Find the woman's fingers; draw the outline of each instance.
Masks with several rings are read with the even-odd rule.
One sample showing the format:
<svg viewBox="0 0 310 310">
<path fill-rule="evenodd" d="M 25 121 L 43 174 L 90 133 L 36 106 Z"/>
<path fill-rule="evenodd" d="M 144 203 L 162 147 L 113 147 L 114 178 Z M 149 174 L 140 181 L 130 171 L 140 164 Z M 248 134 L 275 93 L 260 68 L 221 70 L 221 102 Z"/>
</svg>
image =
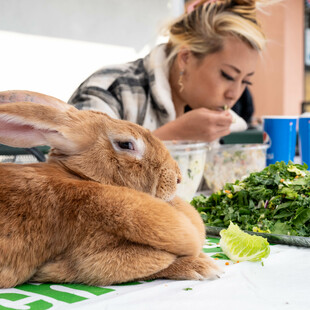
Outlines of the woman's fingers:
<svg viewBox="0 0 310 310">
<path fill-rule="evenodd" d="M 229 128 L 232 122 L 232 117 L 229 111 L 217 111 L 211 110 L 204 108 L 200 108 L 188 112 L 179 117 L 175 120 L 170 122 L 163 126 L 153 132 L 156 136 L 163 140 L 200 140 L 208 142 L 211 142 L 217 139 L 230 133 Z"/>
</svg>

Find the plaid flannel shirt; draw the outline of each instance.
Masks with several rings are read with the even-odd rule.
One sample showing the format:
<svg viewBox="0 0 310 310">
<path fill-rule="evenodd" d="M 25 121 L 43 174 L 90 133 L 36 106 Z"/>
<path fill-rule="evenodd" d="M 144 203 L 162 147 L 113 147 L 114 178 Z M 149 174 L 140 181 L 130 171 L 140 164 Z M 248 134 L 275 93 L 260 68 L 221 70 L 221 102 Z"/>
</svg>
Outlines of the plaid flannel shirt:
<svg viewBox="0 0 310 310">
<path fill-rule="evenodd" d="M 101 111 L 109 115 L 114 118 L 127 120 L 138 124 L 151 130 L 154 130 L 166 123 L 175 119 L 175 110 L 171 96 L 171 91 L 168 79 L 169 69 L 166 62 L 165 44 L 156 47 L 144 58 L 125 64 L 102 68 L 94 73 L 83 82 L 69 99 L 69 103 L 80 109 Z"/>
</svg>

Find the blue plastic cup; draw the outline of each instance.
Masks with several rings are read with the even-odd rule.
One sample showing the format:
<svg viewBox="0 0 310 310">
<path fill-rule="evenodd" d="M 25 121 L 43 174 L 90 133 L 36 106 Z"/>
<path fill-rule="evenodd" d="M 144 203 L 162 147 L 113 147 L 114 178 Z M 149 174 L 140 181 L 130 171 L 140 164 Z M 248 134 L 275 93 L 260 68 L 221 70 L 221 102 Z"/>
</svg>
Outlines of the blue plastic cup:
<svg viewBox="0 0 310 310">
<path fill-rule="evenodd" d="M 299 143 L 299 151 L 302 165 L 305 162 L 308 166 L 308 170 L 310 167 L 310 113 L 304 113 L 306 114 L 300 116 L 299 118 L 299 122 L 298 127 L 299 127 L 298 131 Z"/>
<path fill-rule="evenodd" d="M 263 116 L 264 143 L 270 144 L 267 150 L 266 159 L 266 165 L 273 164 L 278 161 L 283 161 L 287 163 L 290 161 L 294 161 L 295 156 L 296 142 L 296 130 L 297 116 Z"/>
</svg>

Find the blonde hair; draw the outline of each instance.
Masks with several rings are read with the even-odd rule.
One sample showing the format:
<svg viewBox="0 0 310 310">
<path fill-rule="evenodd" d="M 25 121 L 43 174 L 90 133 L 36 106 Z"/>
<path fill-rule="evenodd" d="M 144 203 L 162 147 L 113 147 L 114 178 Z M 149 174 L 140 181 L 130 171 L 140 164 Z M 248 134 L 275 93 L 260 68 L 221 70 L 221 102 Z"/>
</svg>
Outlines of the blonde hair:
<svg viewBox="0 0 310 310">
<path fill-rule="evenodd" d="M 168 28 L 169 41 L 167 45 L 167 59 L 170 65 L 182 47 L 187 47 L 196 57 L 201 58 L 209 54 L 217 52 L 221 50 L 224 43 L 224 39 L 228 36 L 234 36 L 249 44 L 249 46 L 260 52 L 264 47 L 266 42 L 266 38 L 256 17 L 257 7 L 257 3 L 266 4 L 267 0 L 224 0 L 210 1 L 202 0 L 197 3 L 192 11 L 184 14 L 172 22 Z M 269 3 L 274 1 L 268 0 Z"/>
</svg>

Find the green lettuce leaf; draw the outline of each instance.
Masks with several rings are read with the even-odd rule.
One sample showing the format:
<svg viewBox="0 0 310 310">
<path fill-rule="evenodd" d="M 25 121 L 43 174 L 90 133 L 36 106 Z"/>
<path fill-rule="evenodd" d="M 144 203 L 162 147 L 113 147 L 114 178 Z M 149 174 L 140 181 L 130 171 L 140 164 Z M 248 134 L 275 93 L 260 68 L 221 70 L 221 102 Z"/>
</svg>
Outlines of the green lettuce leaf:
<svg viewBox="0 0 310 310">
<path fill-rule="evenodd" d="M 267 258 L 270 253 L 270 248 L 267 239 L 262 237 L 248 234 L 244 232 L 236 225 L 231 222 L 228 229 L 223 229 L 220 233 L 221 238 L 220 241 L 220 246 L 225 254 L 233 261 L 254 261 L 259 261 L 263 258 Z"/>
</svg>

